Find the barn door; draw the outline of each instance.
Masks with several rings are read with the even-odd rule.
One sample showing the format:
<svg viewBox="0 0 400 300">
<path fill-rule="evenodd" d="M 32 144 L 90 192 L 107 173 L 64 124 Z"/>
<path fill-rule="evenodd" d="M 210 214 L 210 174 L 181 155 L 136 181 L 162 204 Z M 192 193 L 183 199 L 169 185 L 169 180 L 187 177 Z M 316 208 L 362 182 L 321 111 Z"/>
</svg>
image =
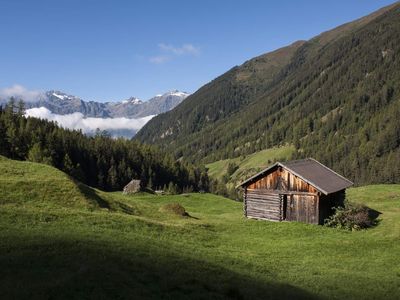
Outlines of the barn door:
<svg viewBox="0 0 400 300">
<path fill-rule="evenodd" d="M 293 195 L 286 195 L 286 220 L 289 221 L 296 221 L 296 208 L 294 200 Z"/>
<path fill-rule="evenodd" d="M 281 220 L 287 220 L 287 211 L 288 199 L 288 195 L 281 195 Z"/>
<path fill-rule="evenodd" d="M 312 195 L 299 195 L 294 194 L 294 195 L 287 195 L 286 214 L 286 220 L 291 221 L 295 221 L 307 223 L 311 223 L 315 224 L 318 223 L 317 205 L 317 201 L 316 196 Z"/>
</svg>

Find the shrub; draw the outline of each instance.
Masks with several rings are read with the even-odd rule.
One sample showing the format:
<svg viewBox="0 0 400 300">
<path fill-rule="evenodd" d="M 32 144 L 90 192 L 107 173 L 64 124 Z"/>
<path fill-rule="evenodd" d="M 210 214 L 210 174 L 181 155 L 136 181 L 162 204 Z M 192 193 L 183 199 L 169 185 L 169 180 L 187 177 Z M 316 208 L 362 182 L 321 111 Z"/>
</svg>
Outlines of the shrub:
<svg viewBox="0 0 400 300">
<path fill-rule="evenodd" d="M 344 229 L 351 230 L 359 230 L 371 227 L 377 224 L 375 217 L 373 218 L 369 208 L 363 205 L 346 203 L 344 207 L 339 207 L 335 208 L 335 213 L 324 221 L 326 226 Z"/>
<path fill-rule="evenodd" d="M 160 211 L 165 212 L 171 213 L 177 215 L 187 217 L 185 216 L 189 216 L 185 209 L 181 204 L 177 203 L 170 203 L 163 205 L 160 209 Z"/>
</svg>

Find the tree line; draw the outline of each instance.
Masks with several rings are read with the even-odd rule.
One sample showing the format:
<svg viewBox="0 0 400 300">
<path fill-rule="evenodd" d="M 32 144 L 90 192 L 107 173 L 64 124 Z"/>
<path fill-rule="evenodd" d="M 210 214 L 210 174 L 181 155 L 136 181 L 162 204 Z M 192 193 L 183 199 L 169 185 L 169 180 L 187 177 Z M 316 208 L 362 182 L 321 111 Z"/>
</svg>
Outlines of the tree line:
<svg viewBox="0 0 400 300">
<path fill-rule="evenodd" d="M 11 98 L 8 104 L 4 107 L 0 107 L 0 154 L 9 158 L 19 160 L 27 160 L 51 165 L 65 172 L 74 178 L 88 185 L 108 191 L 120 190 L 132 179 L 140 179 L 143 188 L 158 189 L 167 189 L 174 193 L 204 190 L 209 191 L 209 180 L 205 168 L 196 166 L 188 162 L 178 161 L 167 153 L 160 151 L 157 147 L 143 144 L 137 141 L 120 138 L 116 139 L 112 138 L 107 132 L 98 130 L 94 136 L 87 136 L 79 130 L 71 130 L 60 127 L 55 122 L 24 116 L 24 102 Z"/>
</svg>

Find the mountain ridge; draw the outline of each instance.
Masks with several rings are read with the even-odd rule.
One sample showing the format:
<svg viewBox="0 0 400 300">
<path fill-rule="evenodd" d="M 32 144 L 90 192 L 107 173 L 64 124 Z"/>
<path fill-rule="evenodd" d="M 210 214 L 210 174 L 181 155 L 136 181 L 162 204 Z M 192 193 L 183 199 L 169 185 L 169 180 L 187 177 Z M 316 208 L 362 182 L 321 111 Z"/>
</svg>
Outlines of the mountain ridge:
<svg viewBox="0 0 400 300">
<path fill-rule="evenodd" d="M 396 3 L 369 15 L 326 32 L 299 45 L 295 44 L 276 70 L 271 64 L 257 72 L 260 65 L 260 56 L 233 68 L 201 88 L 171 111 L 154 118 L 143 127 L 136 136 L 140 141 L 158 144 L 167 151 L 173 151 L 178 158 L 208 162 L 245 155 L 280 144 L 291 143 L 296 145 L 298 157 L 312 156 L 358 182 L 387 182 L 400 177 L 387 167 L 379 171 L 379 165 L 400 156 L 396 134 L 396 125 L 392 120 L 384 121 L 385 114 L 396 118 L 399 109 L 396 100 L 400 92 L 398 83 L 400 58 L 395 54 L 400 52 L 400 4 Z M 381 178 L 373 178 L 374 171 L 383 173 Z M 237 81 L 237 74 L 245 74 L 242 81 Z M 366 149 L 370 143 L 375 143 L 372 151 Z M 346 167 L 351 163 L 355 164 L 352 170 Z M 377 127 L 385 128 L 385 133 L 380 132 Z M 390 146 L 382 144 L 386 138 Z M 263 57 L 272 57 L 270 52 Z M 363 138 L 367 131 L 368 139 Z"/>
<path fill-rule="evenodd" d="M 39 94 L 35 100 L 25 101 L 25 105 L 26 109 L 44 107 L 48 109 L 53 113 L 61 115 L 65 115 L 80 112 L 86 117 L 107 118 L 117 118 L 121 117 L 132 118 L 142 118 L 147 116 L 156 115 L 167 111 L 173 108 L 186 98 L 190 94 L 185 92 L 181 92 L 177 90 L 173 90 L 160 95 L 155 96 L 146 101 L 143 101 L 135 97 L 131 97 L 125 100 L 114 102 L 108 102 L 86 101 L 76 96 L 72 95 L 56 90 L 49 90 L 49 91 Z M 7 103 L 8 99 L 4 98 L 0 100 L 0 105 Z"/>
</svg>

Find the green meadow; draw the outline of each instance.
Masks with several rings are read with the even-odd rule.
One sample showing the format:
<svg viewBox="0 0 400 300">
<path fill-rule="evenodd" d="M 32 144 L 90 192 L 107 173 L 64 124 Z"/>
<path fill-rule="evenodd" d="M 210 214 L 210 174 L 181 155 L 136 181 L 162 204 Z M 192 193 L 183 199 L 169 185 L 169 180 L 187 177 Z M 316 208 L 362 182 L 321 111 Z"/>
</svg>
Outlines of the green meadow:
<svg viewBox="0 0 400 300">
<path fill-rule="evenodd" d="M 133 299 L 142 298 L 199 299 L 400 299 L 400 185 L 377 185 L 349 189 L 347 194 L 350 201 L 362 203 L 380 212 L 379 225 L 369 230 L 352 232 L 308 224 L 249 220 L 243 217 L 241 203 L 210 194 L 190 194 L 163 196 L 144 194 L 126 196 L 119 192 L 107 193 L 91 188 L 73 180 L 62 172 L 46 165 L 0 159 L 0 299 Z M 190 215 L 184 218 L 161 209 L 167 203 L 180 203 Z"/>
</svg>

